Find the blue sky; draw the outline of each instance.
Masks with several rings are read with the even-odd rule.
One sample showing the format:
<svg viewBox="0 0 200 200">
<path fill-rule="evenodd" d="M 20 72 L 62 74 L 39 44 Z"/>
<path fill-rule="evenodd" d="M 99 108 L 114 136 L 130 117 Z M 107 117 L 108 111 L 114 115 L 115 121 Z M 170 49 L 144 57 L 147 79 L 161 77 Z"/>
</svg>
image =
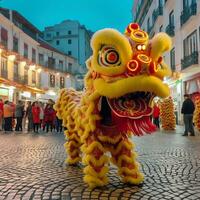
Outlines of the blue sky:
<svg viewBox="0 0 200 200">
<path fill-rule="evenodd" d="M 0 0 L 0 6 L 18 11 L 33 24 L 42 31 L 45 26 L 50 26 L 61 22 L 66 19 L 79 20 L 80 23 L 86 26 L 89 30 L 95 31 L 104 28 L 114 28 L 122 32 L 123 32 L 127 25 L 132 21 L 132 17 L 131 10 L 133 4 L 133 0 Z"/>
</svg>

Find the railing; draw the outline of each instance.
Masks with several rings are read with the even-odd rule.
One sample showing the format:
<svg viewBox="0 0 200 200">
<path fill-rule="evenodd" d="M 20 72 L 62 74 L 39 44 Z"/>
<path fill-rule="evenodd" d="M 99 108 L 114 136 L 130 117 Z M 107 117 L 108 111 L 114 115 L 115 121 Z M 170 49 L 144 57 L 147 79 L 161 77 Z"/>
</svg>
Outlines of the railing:
<svg viewBox="0 0 200 200">
<path fill-rule="evenodd" d="M 197 11 L 197 5 L 198 4 L 195 3 L 191 4 L 188 8 L 184 8 L 184 9 L 181 13 L 180 19 L 181 23 L 181 26 L 188 21 L 188 20 L 192 15 L 196 15 Z"/>
<path fill-rule="evenodd" d="M 8 40 L 1 40 L 1 43 L 7 50 L 8 46 Z"/>
<path fill-rule="evenodd" d="M 166 28 L 165 32 L 169 35 L 173 37 L 175 35 L 174 28 L 175 28 L 174 25 L 170 24 L 166 27 Z"/>
<path fill-rule="evenodd" d="M 8 77 L 8 71 L 4 70 L 1 70 L 1 77 L 5 78 L 6 80 Z"/>
<path fill-rule="evenodd" d="M 173 71 L 173 73 L 176 69 L 176 68 L 175 64 L 171 64 L 171 71 Z"/>
<path fill-rule="evenodd" d="M 73 75 L 75 75 L 79 74 L 78 70 L 73 68 L 73 67 L 70 69 L 68 69 L 68 72 Z"/>
<path fill-rule="evenodd" d="M 198 64 L 198 51 L 196 51 L 191 54 L 192 55 L 186 56 L 182 59 L 181 58 L 181 63 L 182 69 L 184 69 L 194 64 Z"/>
<path fill-rule="evenodd" d="M 26 84 L 27 86 L 28 82 L 28 76 L 21 76 L 18 74 L 14 74 L 14 76 L 13 80 L 21 84 L 25 85 Z"/>
<path fill-rule="evenodd" d="M 154 25 L 155 21 L 157 20 L 158 16 L 163 15 L 163 6 L 158 6 L 158 8 L 153 11 L 153 20 L 152 24 Z"/>
</svg>

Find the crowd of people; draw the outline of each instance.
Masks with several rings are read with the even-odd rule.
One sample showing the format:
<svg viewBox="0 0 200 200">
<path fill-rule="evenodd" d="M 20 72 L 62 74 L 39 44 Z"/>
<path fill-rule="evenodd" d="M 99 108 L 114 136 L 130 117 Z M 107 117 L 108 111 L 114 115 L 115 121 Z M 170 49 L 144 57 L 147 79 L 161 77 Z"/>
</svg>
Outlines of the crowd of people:
<svg viewBox="0 0 200 200">
<path fill-rule="evenodd" d="M 9 131 L 22 131 L 26 130 L 29 132 L 33 131 L 37 133 L 41 130 L 46 132 L 53 131 L 62 132 L 63 130 L 62 124 L 62 120 L 58 119 L 56 115 L 56 111 L 54 110 L 53 106 L 55 102 L 52 100 L 50 98 L 46 104 L 37 101 L 33 102 L 24 102 L 19 100 L 16 105 L 14 103 L 7 100 L 4 102 L 0 98 L 0 130 Z M 194 104 L 187 94 L 183 96 L 185 99 L 182 106 L 181 112 L 184 117 L 185 131 L 183 136 L 187 136 L 189 131 L 193 137 L 195 135 L 193 125 L 193 115 L 195 108 Z M 153 111 L 151 118 L 152 118 L 154 124 L 156 125 L 157 129 L 160 129 L 160 109 L 159 102 L 154 102 Z"/>
<path fill-rule="evenodd" d="M 62 132 L 63 130 L 62 124 L 62 120 L 58 119 L 56 115 L 56 111 L 54 110 L 53 106 L 55 102 L 52 100 L 50 98 L 46 104 L 37 101 L 33 102 L 26 102 L 19 100 L 15 105 L 14 103 L 7 100 L 4 103 L 2 99 L 0 99 L 0 130 L 9 131 L 25 131 L 27 130 L 28 132 L 35 131 L 33 132 L 37 133 L 40 131 L 47 131 L 45 132 L 53 131 Z"/>
</svg>

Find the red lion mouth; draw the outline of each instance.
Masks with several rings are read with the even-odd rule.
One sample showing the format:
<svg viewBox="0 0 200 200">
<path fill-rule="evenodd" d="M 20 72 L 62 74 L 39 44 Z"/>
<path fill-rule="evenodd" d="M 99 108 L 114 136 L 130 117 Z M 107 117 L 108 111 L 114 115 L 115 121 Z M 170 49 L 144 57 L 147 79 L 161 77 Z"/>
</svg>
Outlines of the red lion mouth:
<svg viewBox="0 0 200 200">
<path fill-rule="evenodd" d="M 136 92 L 128 94 L 118 98 L 109 99 L 105 97 L 102 97 L 99 102 L 98 107 L 99 110 L 102 117 L 101 123 L 102 125 L 111 126 L 116 126 L 117 131 L 124 133 L 131 132 L 135 135 L 142 135 L 145 133 L 151 133 L 156 130 L 156 128 L 152 123 L 150 119 L 150 117 L 152 113 L 152 109 L 150 105 L 152 101 L 155 96 L 155 94 L 148 92 Z"/>
</svg>

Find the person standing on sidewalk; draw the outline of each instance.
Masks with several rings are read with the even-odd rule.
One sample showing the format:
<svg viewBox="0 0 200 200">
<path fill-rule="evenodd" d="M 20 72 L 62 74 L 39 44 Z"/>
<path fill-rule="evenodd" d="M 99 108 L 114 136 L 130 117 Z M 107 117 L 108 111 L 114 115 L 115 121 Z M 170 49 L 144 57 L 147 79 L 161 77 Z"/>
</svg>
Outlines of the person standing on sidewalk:
<svg viewBox="0 0 200 200">
<path fill-rule="evenodd" d="M 29 100 L 28 105 L 26 109 L 26 114 L 25 118 L 28 118 L 28 126 L 27 130 L 28 132 L 32 131 L 33 125 L 33 121 L 32 108 L 32 104 Z"/>
<path fill-rule="evenodd" d="M 4 121 L 5 121 L 4 128 L 5 131 L 12 131 L 12 123 L 13 113 L 14 111 L 12 106 L 11 106 L 9 101 L 5 101 L 3 109 Z"/>
<path fill-rule="evenodd" d="M 35 102 L 34 102 L 32 107 L 33 121 L 33 128 L 35 133 L 39 133 L 38 132 L 40 121 L 40 108 L 37 101 Z"/>
<path fill-rule="evenodd" d="M 160 109 L 157 103 L 155 103 L 153 109 L 153 122 L 159 130 L 160 127 L 159 119 L 160 113 Z"/>
<path fill-rule="evenodd" d="M 24 106 L 22 101 L 18 101 L 18 103 L 15 108 L 15 116 L 17 120 L 17 125 L 16 123 L 15 131 L 22 131 L 22 123 L 24 112 Z"/>
<path fill-rule="evenodd" d="M 184 98 L 185 99 L 182 106 L 181 112 L 183 115 L 184 122 L 185 126 L 185 131 L 183 135 L 184 136 L 188 136 L 188 132 L 192 133 L 191 134 L 191 136 L 195 136 L 193 124 L 193 115 L 195 108 L 195 106 L 193 102 L 190 98 L 188 94 L 186 94 L 185 93 Z"/>
<path fill-rule="evenodd" d="M 4 100 L 0 99 L 0 131 L 3 130 L 3 105 L 4 107 L 3 101 Z"/>
</svg>

